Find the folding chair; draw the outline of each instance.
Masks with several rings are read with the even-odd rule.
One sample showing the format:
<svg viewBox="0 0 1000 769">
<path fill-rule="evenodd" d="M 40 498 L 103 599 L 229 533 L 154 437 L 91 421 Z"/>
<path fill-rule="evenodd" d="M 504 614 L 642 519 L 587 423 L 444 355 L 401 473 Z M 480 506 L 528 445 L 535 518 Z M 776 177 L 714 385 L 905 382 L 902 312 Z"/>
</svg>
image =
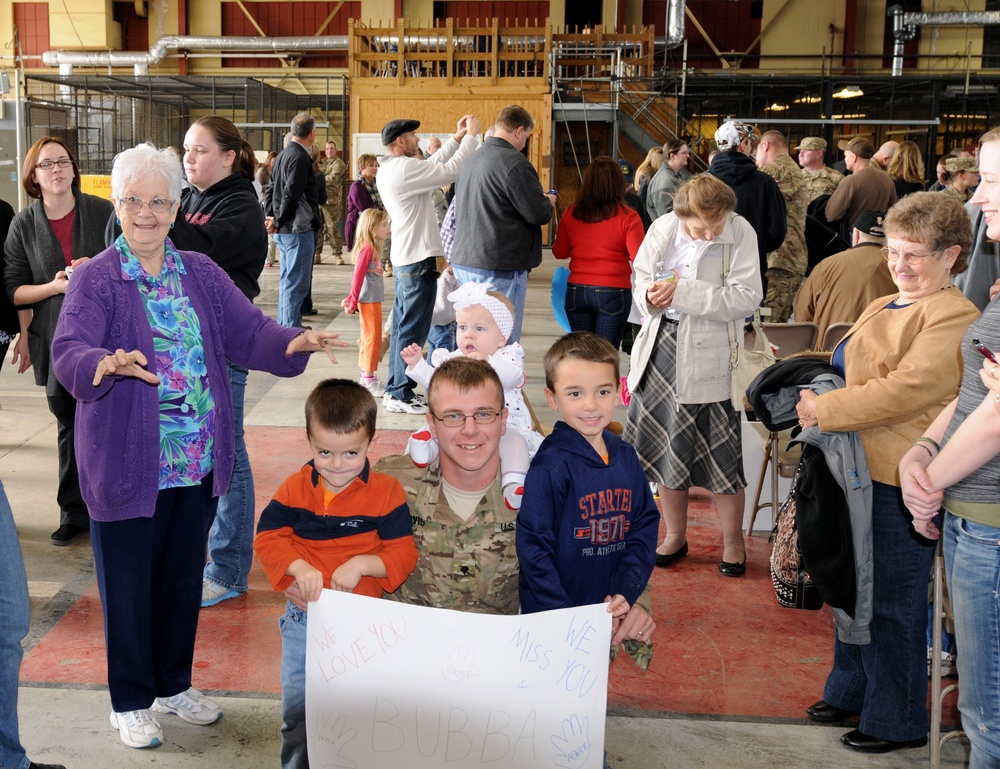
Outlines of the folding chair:
<svg viewBox="0 0 1000 769">
<path fill-rule="evenodd" d="M 832 352 L 844 337 L 849 329 L 853 326 L 853 323 L 845 322 L 831 324 L 827 327 L 822 344 L 821 349 Z"/>
<path fill-rule="evenodd" d="M 779 477 L 792 478 L 797 462 L 797 452 L 790 455 L 787 450 L 787 444 L 790 438 L 790 430 L 778 432 L 769 432 L 764 447 L 764 453 L 758 474 L 752 508 L 745 532 L 746 536 L 752 536 L 753 526 L 758 512 L 765 508 L 771 508 L 773 518 L 782 501 L 779 497 Z M 762 323 L 763 331 L 775 349 L 775 356 L 779 359 L 798 352 L 814 349 L 818 338 L 818 326 L 811 322 L 795 322 L 791 323 Z M 761 503 L 761 497 L 767 474 L 769 468 L 771 473 L 771 501 Z M 781 445 L 783 441 L 787 451 L 782 452 Z"/>
</svg>

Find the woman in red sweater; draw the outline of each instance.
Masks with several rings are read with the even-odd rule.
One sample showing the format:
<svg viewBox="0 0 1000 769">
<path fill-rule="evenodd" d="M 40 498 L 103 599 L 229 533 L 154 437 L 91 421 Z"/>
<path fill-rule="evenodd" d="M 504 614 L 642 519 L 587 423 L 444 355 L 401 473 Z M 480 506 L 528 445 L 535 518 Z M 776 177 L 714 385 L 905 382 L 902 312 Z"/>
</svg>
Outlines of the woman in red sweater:
<svg viewBox="0 0 1000 769">
<path fill-rule="evenodd" d="M 561 217 L 557 236 L 553 245 L 553 255 L 558 259 L 570 259 L 570 274 L 565 307 L 571 331 L 589 331 L 605 338 L 618 349 L 620 345 L 631 305 L 631 264 L 644 238 L 644 230 L 640 216 L 623 202 L 626 184 L 618 163 L 609 157 L 595 158 L 585 172 L 580 195 Z"/>
</svg>

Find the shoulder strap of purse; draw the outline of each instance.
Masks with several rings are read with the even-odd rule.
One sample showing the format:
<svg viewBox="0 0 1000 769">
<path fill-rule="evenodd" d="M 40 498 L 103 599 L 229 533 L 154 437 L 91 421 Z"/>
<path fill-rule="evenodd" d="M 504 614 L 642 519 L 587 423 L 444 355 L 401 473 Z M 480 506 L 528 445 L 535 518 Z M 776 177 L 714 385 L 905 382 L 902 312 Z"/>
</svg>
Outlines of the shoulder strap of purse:
<svg viewBox="0 0 1000 769">
<path fill-rule="evenodd" d="M 737 339 L 735 325 L 736 321 L 730 321 L 727 325 L 731 350 L 729 365 L 731 369 L 735 369 L 738 364 L 739 345 Z M 730 258 L 731 244 L 722 244 L 723 248 L 723 264 L 721 276 L 724 286 L 728 287 L 728 276 L 730 272 Z"/>
</svg>

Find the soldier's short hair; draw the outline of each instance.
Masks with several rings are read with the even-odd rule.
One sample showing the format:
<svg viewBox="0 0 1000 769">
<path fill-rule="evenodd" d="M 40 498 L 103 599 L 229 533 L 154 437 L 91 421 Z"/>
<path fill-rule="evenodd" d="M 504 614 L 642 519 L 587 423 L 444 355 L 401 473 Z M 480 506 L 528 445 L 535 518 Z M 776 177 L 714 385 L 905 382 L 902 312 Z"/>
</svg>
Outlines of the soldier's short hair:
<svg viewBox="0 0 1000 769">
<path fill-rule="evenodd" d="M 457 357 L 446 361 L 437 366 L 430 380 L 427 391 L 427 401 L 433 412 L 435 391 L 444 383 L 450 383 L 458 390 L 463 393 L 473 390 L 491 383 L 496 387 L 497 395 L 501 408 L 504 406 L 504 395 L 503 386 L 495 369 L 486 361 L 463 357 Z"/>
<path fill-rule="evenodd" d="M 620 378 L 620 361 L 617 349 L 604 338 L 590 332 L 577 331 L 569 333 L 561 337 L 549 348 L 544 357 L 544 366 L 546 386 L 550 391 L 554 391 L 559 363 L 568 359 L 579 360 L 597 363 L 606 363 L 612 365 L 616 383 Z"/>
<path fill-rule="evenodd" d="M 312 435 L 312 430 L 317 427 L 339 434 L 349 434 L 364 428 L 367 432 L 370 441 L 376 432 L 377 404 L 371 393 L 359 383 L 351 380 L 331 378 L 320 382 L 308 396 L 305 406 L 305 415 L 307 435 Z"/>
</svg>

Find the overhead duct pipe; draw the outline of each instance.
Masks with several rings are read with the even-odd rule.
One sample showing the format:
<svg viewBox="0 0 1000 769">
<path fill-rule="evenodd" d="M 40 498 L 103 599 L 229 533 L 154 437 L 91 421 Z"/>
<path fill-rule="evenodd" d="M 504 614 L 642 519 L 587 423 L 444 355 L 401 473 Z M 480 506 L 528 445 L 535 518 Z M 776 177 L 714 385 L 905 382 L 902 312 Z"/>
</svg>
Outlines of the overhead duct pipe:
<svg viewBox="0 0 1000 769">
<path fill-rule="evenodd" d="M 888 14 L 893 20 L 894 48 L 891 73 L 893 77 L 902 76 L 903 66 L 904 44 L 915 39 L 918 26 L 980 26 L 1000 24 L 1000 11 L 964 12 L 940 12 L 936 13 L 914 12 L 907 12 L 900 6 L 896 5 L 888 9 Z"/>
<path fill-rule="evenodd" d="M 48 66 L 58 66 L 62 75 L 75 66 L 98 67 L 133 67 L 135 76 L 146 76 L 150 65 L 158 65 L 171 50 L 205 51 L 269 51 L 277 54 L 294 51 L 324 51 L 348 49 L 348 36 L 290 37 L 215 37 L 193 36 L 161 36 L 148 52 L 94 52 L 50 51 L 42 53 L 42 60 Z"/>
</svg>

